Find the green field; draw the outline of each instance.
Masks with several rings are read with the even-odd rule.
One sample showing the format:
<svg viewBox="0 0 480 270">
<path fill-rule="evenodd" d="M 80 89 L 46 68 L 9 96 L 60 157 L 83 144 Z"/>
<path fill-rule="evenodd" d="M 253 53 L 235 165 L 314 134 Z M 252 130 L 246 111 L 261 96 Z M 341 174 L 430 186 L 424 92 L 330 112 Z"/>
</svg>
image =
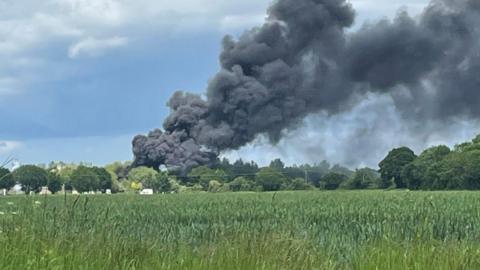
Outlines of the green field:
<svg viewBox="0 0 480 270">
<path fill-rule="evenodd" d="M 318 192 L 191 194 L 162 195 L 147 197 L 128 195 L 98 196 L 0 197 L 0 269 L 480 269 L 480 192 L 474 192 L 341 191 L 331 192 Z"/>
</svg>

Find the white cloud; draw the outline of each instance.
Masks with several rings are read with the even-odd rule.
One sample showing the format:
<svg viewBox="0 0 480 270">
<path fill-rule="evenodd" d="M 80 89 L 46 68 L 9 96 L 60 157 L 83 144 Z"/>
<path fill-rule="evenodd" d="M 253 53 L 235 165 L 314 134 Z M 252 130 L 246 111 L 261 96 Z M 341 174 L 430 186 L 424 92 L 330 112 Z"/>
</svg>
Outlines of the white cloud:
<svg viewBox="0 0 480 270">
<path fill-rule="evenodd" d="M 128 38 L 124 37 L 115 37 L 100 39 L 89 37 L 74 44 L 70 46 L 69 51 L 68 49 L 68 54 L 70 58 L 75 58 L 79 57 L 83 55 L 88 56 L 97 56 L 101 54 L 106 50 L 125 46 L 128 42 Z"/>
<path fill-rule="evenodd" d="M 19 149 L 22 145 L 20 142 L 12 141 L 0 141 L 0 155 L 5 155 L 12 154 L 15 150 Z"/>
<path fill-rule="evenodd" d="M 13 91 L 21 87 L 25 88 L 33 84 L 32 77 L 47 79 L 46 70 L 60 74 L 65 68 L 60 57 L 70 58 L 100 55 L 109 49 L 125 45 L 128 40 L 144 40 L 152 36 L 189 35 L 193 32 L 215 32 L 236 34 L 251 27 L 262 23 L 271 0 L 175 0 L 66 0 L 18 0 L 14 1 L 0 1 L 0 60 L 3 64 L 0 68 L 0 79 L 13 73 L 22 83 L 16 86 Z M 351 0 L 352 5 L 357 9 L 360 21 L 377 19 L 387 15 L 392 16 L 399 7 L 406 6 L 418 13 L 428 0 L 395 0 L 391 1 L 361 0 Z M 28 62 L 31 58 L 41 65 L 23 67 L 23 69 L 13 66 L 17 58 L 21 58 Z M 57 46 L 63 46 L 68 53 L 63 56 L 55 55 L 53 58 L 50 54 L 63 51 Z"/>
</svg>

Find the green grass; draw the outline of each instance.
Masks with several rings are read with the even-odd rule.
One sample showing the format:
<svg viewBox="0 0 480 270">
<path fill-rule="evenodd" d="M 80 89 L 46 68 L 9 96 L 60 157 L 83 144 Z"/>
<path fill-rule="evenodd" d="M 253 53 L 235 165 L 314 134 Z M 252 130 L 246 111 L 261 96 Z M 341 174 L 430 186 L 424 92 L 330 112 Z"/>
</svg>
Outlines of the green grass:
<svg viewBox="0 0 480 270">
<path fill-rule="evenodd" d="M 0 269 L 480 269 L 480 192 L 415 192 L 395 191 L 317 192 L 194 194 L 163 195 L 148 197 L 126 195 L 98 196 L 0 197 Z"/>
</svg>

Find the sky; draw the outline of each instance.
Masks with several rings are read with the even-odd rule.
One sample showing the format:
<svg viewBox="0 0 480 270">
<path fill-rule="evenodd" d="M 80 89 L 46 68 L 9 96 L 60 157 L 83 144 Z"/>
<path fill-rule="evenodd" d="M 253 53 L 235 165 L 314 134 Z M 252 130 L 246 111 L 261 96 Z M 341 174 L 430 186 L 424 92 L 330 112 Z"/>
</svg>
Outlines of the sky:
<svg viewBox="0 0 480 270">
<path fill-rule="evenodd" d="M 137 134 L 143 134 L 161 125 L 168 112 L 166 103 L 173 91 L 180 90 L 202 93 L 210 79 L 219 68 L 218 60 L 222 37 L 227 34 L 238 36 L 244 31 L 262 23 L 270 1 L 261 0 L 45 0 L 2 0 L 0 4 L 0 103 L 0 160 L 10 156 L 25 164 L 47 163 L 53 160 L 72 162 L 84 161 L 102 165 L 118 160 L 132 159 L 131 140 Z M 318 114 L 307 118 L 303 127 L 291 131 L 276 146 L 271 146 L 261 137 L 251 144 L 237 151 L 231 151 L 223 154 L 231 159 L 242 158 L 265 164 L 271 159 L 279 157 L 288 163 L 319 162 L 324 159 L 350 166 L 374 166 L 390 147 L 406 144 L 418 151 L 428 145 L 439 143 L 453 144 L 470 138 L 480 129 L 470 122 L 459 122 L 450 128 L 420 139 L 409 137 L 394 109 L 393 102 L 388 97 L 371 96 L 350 110 L 334 116 Z M 365 23 L 393 17 L 399 9 L 405 9 L 412 15 L 419 14 L 427 4 L 427 0 L 351 0 L 357 14 L 354 30 Z M 363 138 L 352 143 L 351 121 L 364 121 L 366 125 L 391 125 L 390 129 L 382 134 L 382 147 L 373 147 L 378 143 L 368 139 L 373 134 L 365 134 Z M 349 144 L 354 149 L 355 143 L 372 144 L 372 153 L 362 161 L 350 159 L 348 151 L 337 151 L 339 145 Z M 383 111 L 373 112 L 368 108 L 382 104 Z M 460 130 L 453 137 L 452 130 Z"/>
</svg>

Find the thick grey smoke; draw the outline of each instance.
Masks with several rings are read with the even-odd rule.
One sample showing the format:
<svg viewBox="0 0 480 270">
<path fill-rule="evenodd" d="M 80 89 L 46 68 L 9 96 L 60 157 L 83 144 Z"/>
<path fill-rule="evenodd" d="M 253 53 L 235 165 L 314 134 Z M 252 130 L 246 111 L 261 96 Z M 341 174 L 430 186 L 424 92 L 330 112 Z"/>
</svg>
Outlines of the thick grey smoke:
<svg viewBox="0 0 480 270">
<path fill-rule="evenodd" d="M 223 51 L 220 57 L 221 69 L 210 81 L 205 99 L 193 94 L 176 93 L 169 102 L 171 113 L 164 123 L 165 132 L 155 131 L 148 136 L 137 136 L 133 143 L 136 164 L 157 167 L 161 164 L 178 165 L 186 168 L 199 164 L 214 162 L 216 155 L 222 151 L 239 148 L 254 140 L 260 134 L 267 135 L 271 143 L 278 142 L 286 130 L 297 128 L 306 116 L 316 113 L 336 114 L 351 108 L 359 98 L 369 93 L 390 95 L 403 118 L 409 121 L 447 121 L 454 117 L 477 117 L 480 112 L 478 91 L 480 86 L 480 0 L 433 0 L 418 18 L 413 18 L 401 11 L 393 21 L 386 20 L 364 26 L 355 32 L 347 32 L 354 22 L 355 10 L 344 0 L 276 0 L 268 10 L 268 16 L 264 25 L 246 32 L 237 39 L 228 36 L 223 39 Z"/>
</svg>

